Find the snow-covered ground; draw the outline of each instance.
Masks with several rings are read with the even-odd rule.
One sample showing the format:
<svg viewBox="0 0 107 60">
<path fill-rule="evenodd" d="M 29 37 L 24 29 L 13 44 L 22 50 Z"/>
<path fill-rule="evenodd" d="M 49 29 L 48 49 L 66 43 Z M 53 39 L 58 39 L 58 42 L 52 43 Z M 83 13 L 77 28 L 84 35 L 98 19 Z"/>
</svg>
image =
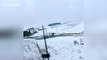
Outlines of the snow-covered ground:
<svg viewBox="0 0 107 60">
<path fill-rule="evenodd" d="M 64 37 L 58 37 L 47 39 L 48 51 L 49 49 L 50 56 L 50 60 L 84 60 L 83 52 L 84 44 L 84 39 L 83 38 L 85 37 L 81 36 L 76 37 L 72 36 L 68 36 Z M 40 55 L 36 44 L 38 44 L 40 48 L 41 49 L 45 49 L 44 44 L 44 40 L 40 40 L 30 39 L 24 39 L 24 60 L 42 60 L 41 55 Z M 82 33 L 83 29 L 83 24 L 79 24 L 78 26 L 74 27 L 73 31 L 74 29 L 75 31 L 78 27 L 79 29 Z M 72 29 L 71 30 L 72 32 Z"/>
<path fill-rule="evenodd" d="M 83 49 L 83 45 L 81 45 L 82 41 L 81 43 L 81 38 L 83 41 L 83 37 L 59 37 L 50 39 L 47 40 L 48 48 L 50 55 L 51 55 L 50 60 L 83 60 L 83 53 L 82 55 Z M 25 46 L 24 49 L 25 47 L 24 51 L 24 55 L 27 59 L 25 60 L 30 59 L 28 60 L 32 59 L 35 60 L 39 60 L 41 57 L 39 53 L 37 46 L 36 48 L 36 43 L 38 43 L 41 49 L 44 49 L 44 44 L 43 40 L 41 40 L 37 41 L 32 39 L 33 40 L 29 39 L 28 40 L 24 40 L 25 45 L 23 46 Z M 74 40 L 75 41 L 79 42 L 76 44 L 74 44 Z"/>
</svg>

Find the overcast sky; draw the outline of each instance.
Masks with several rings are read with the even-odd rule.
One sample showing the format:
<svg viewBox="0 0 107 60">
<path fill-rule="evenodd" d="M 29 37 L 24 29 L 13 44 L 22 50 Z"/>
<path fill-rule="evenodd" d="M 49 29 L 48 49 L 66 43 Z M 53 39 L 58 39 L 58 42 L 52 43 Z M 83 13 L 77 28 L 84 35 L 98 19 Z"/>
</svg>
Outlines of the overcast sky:
<svg viewBox="0 0 107 60">
<path fill-rule="evenodd" d="M 6 21 L 4 20 L 16 20 L 21 23 L 23 23 L 24 26 L 39 26 L 43 24 L 47 24 L 57 22 L 64 22 L 69 21 L 78 20 L 82 19 L 83 15 L 82 17 L 83 11 L 82 13 L 83 9 L 83 1 L 81 0 L 0 0 L 0 17 L 1 15 L 0 20 Z"/>
<path fill-rule="evenodd" d="M 86 20 L 90 21 L 90 20 L 94 21 L 99 19 L 103 19 L 107 20 L 106 16 L 107 18 L 107 0 L 85 0 L 84 3 L 85 1 L 84 6 L 84 14 L 85 12 L 84 18 L 88 18 L 84 20 L 86 21 Z M 88 23 L 88 22 L 87 21 L 87 23 Z"/>
<path fill-rule="evenodd" d="M 106 21 L 107 12 L 105 11 L 107 11 L 107 7 L 105 6 L 107 6 L 106 2 L 107 2 L 106 0 L 84 0 L 85 3 L 83 3 L 83 0 L 0 0 L 0 20 L 2 20 L 6 22 L 8 20 L 14 20 L 14 21 L 16 20 L 21 23 L 25 26 L 36 26 L 44 24 L 52 23 L 56 22 L 60 22 L 69 21 L 82 19 L 83 17 L 88 19 L 84 19 L 89 21 L 92 20 L 96 20 L 100 18 L 103 18 L 104 17 Z M 83 15 L 84 13 L 84 17 Z"/>
</svg>

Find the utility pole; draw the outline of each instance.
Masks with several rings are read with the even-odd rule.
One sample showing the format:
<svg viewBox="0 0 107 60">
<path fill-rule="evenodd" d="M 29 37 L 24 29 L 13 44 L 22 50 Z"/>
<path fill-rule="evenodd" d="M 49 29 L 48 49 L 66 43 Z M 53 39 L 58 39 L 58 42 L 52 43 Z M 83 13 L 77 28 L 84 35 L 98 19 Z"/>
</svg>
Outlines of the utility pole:
<svg viewBox="0 0 107 60">
<path fill-rule="evenodd" d="M 42 24 L 43 34 L 44 42 L 45 44 L 46 52 L 47 53 L 43 54 L 42 55 L 43 60 L 49 60 L 50 56 L 49 52 L 48 51 L 47 43 L 45 33 L 44 26 Z"/>
</svg>

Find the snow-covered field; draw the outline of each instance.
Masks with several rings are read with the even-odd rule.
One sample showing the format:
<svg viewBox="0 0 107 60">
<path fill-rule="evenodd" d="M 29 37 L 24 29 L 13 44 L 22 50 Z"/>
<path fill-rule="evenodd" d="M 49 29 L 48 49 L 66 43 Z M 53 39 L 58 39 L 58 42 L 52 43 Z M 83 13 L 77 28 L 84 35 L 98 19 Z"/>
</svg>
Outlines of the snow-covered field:
<svg viewBox="0 0 107 60">
<path fill-rule="evenodd" d="M 80 40 L 83 40 L 83 37 L 58 37 L 56 38 L 49 39 L 47 40 L 48 48 L 51 58 L 50 56 L 50 60 L 83 60 L 83 46 L 85 46 L 81 44 L 84 42 Z M 37 42 L 41 49 L 44 49 L 44 44 L 43 40 L 41 40 L 37 41 L 32 39 L 33 40 L 29 39 L 28 40 L 24 40 L 24 45 L 25 43 L 24 47 L 25 45 L 24 50 L 24 55 L 26 59 L 24 60 L 37 60 L 41 59 L 41 57 L 39 53 L 38 49 L 36 45 Z M 79 42 L 75 44 L 74 43 L 75 41 Z"/>
<path fill-rule="evenodd" d="M 84 44 L 84 39 L 83 38 L 85 37 L 81 36 L 76 37 L 72 36 L 68 36 L 64 37 L 58 37 L 47 39 L 48 51 L 49 49 L 50 56 L 50 60 L 84 60 L 83 52 Z M 38 44 L 40 48 L 41 49 L 45 49 L 44 44 L 44 40 L 40 40 L 28 39 L 24 39 L 24 60 L 42 60 L 41 55 L 40 55 L 36 44 Z M 80 29 L 79 29 L 82 33 L 83 29 L 82 27 L 84 26 L 81 24 L 80 24 L 76 27 L 75 28 L 82 28 Z M 72 29 L 74 30 L 76 29 Z"/>
</svg>

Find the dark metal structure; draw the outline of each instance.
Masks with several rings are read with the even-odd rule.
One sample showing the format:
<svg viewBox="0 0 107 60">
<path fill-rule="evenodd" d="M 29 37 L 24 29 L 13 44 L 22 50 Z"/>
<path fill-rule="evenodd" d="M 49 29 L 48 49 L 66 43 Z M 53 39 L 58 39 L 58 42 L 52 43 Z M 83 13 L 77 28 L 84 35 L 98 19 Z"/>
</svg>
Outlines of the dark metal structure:
<svg viewBox="0 0 107 60">
<path fill-rule="evenodd" d="M 49 60 L 50 56 L 49 52 L 48 51 L 46 39 L 44 27 L 42 24 L 43 33 L 44 41 L 46 50 L 46 54 L 42 54 L 42 58 L 44 59 L 48 59 Z"/>
</svg>

